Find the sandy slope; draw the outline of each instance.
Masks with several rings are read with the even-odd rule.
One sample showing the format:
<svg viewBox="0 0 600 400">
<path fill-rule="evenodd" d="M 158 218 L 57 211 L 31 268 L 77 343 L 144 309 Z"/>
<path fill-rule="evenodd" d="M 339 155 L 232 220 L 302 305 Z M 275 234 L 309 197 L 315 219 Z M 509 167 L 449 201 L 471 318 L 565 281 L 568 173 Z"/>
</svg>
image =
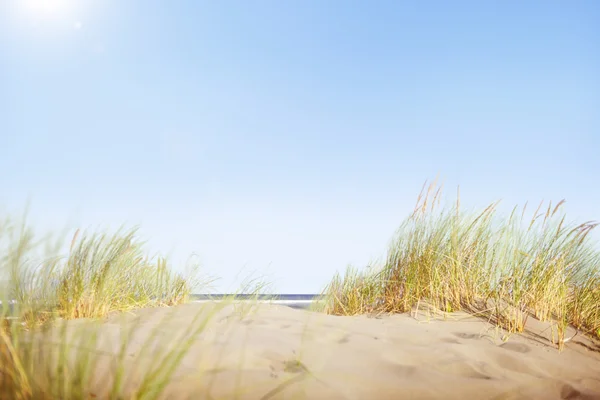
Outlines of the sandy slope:
<svg viewBox="0 0 600 400">
<path fill-rule="evenodd" d="M 185 343 L 184 329 L 192 327 L 195 316 L 211 317 L 202 333 L 189 335 L 191 347 L 173 377 L 164 398 L 176 399 L 231 398 L 250 399 L 567 399 L 600 399 L 600 346 L 578 335 L 566 345 L 566 350 L 560 354 L 548 340 L 550 331 L 545 324 L 533 321 L 527 335 L 514 335 L 502 342 L 502 333 L 483 321 L 461 313 L 449 315 L 445 321 L 432 319 L 423 312 L 413 315 L 343 317 L 329 316 L 281 306 L 261 305 L 247 316 L 247 310 L 232 306 L 217 311 L 213 305 L 189 304 L 169 309 L 149 309 L 126 315 L 114 315 L 101 325 L 99 348 L 103 351 L 96 375 L 96 382 L 90 390 L 100 399 L 111 380 L 110 354 L 117 354 L 122 337 L 133 327 L 137 328 L 125 353 L 128 372 L 126 391 L 136 386 L 136 377 L 149 368 L 165 369 L 169 364 L 161 360 L 161 354 Z M 87 322 L 75 321 L 68 324 L 71 333 L 90 327 Z M 150 345 L 146 340 L 151 336 L 155 338 Z"/>
</svg>

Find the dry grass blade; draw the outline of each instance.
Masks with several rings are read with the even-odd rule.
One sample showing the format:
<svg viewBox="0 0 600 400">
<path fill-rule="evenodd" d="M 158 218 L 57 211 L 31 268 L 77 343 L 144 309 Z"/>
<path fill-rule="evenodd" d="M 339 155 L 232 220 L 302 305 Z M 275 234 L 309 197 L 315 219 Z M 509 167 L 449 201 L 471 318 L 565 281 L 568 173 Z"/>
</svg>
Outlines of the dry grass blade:
<svg viewBox="0 0 600 400">
<path fill-rule="evenodd" d="M 588 222 L 574 226 L 567 224 L 565 215 L 560 216 L 558 212 L 564 200 L 540 213 L 544 203 L 540 203 L 525 227 L 526 203 L 519 218 L 514 207 L 507 220 L 496 217 L 497 201 L 478 213 L 466 213 L 460 211 L 460 191 L 453 209 L 438 211 L 428 205 L 440 202 L 429 198 L 433 192 L 439 200 L 440 192 L 435 190 L 435 181 L 419 194 L 414 212 L 403 222 L 389 249 L 386 262 L 376 274 L 349 270 L 344 277 L 336 276 L 325 291 L 328 313 L 352 315 L 369 310 L 388 312 L 407 312 L 420 301 L 424 300 L 445 312 L 461 309 L 477 312 L 486 309 L 495 323 L 511 332 L 519 332 L 523 330 L 530 312 L 542 320 L 554 320 L 559 344 L 565 343 L 566 326 L 572 325 L 583 332 L 600 337 L 600 253 L 589 241 L 589 234 L 598 223 Z M 369 290 L 364 290 L 367 282 Z"/>
<path fill-rule="evenodd" d="M 25 222 L 19 225 L 6 218 L 0 226 L 0 272 L 9 277 L 0 293 L 2 302 L 0 334 L 0 398 L 31 400 L 36 399 L 71 399 L 88 398 L 87 390 L 94 377 L 94 372 L 100 356 L 92 350 L 98 345 L 100 327 L 74 333 L 64 321 L 79 318 L 88 318 L 92 322 L 113 313 L 145 307 L 171 306 L 185 302 L 191 290 L 200 283 L 192 270 L 189 276 L 172 272 L 164 258 L 150 259 L 143 254 L 142 244 L 135 238 L 136 230 L 124 232 L 119 231 L 113 235 L 97 234 L 85 234 L 77 230 L 69 243 L 69 255 L 60 258 L 54 253 L 44 255 L 40 243 L 34 240 L 33 232 Z M 185 350 L 185 346 L 177 351 L 163 355 L 163 365 L 169 367 L 158 374 L 150 374 L 137 398 L 153 399 L 158 397 Z M 124 375 L 122 370 L 116 373 L 112 395 L 120 398 Z"/>
</svg>

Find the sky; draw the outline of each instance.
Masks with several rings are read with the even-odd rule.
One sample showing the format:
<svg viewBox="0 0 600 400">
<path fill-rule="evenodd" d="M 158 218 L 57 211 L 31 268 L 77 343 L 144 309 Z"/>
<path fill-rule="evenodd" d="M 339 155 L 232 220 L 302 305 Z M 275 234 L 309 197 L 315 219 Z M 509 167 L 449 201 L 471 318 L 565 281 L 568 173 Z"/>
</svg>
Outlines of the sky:
<svg viewBox="0 0 600 400">
<path fill-rule="evenodd" d="M 460 184 L 461 204 L 478 210 L 499 199 L 507 209 L 517 204 L 566 199 L 566 214 L 574 221 L 600 220 L 600 2 L 592 1 L 306 1 L 2 0 L 0 4 L 0 210 L 18 216 L 29 206 L 30 221 L 41 230 L 59 230 L 66 226 L 105 230 L 137 226 L 149 252 L 169 255 L 175 269 L 182 269 L 192 253 L 207 274 L 220 277 L 213 290 L 224 292 L 236 290 L 241 280 L 250 276 L 270 281 L 278 293 L 317 293 L 336 272 L 352 265 L 361 268 L 384 256 L 390 237 L 413 208 L 424 181 L 439 177 L 451 202 Z"/>
</svg>

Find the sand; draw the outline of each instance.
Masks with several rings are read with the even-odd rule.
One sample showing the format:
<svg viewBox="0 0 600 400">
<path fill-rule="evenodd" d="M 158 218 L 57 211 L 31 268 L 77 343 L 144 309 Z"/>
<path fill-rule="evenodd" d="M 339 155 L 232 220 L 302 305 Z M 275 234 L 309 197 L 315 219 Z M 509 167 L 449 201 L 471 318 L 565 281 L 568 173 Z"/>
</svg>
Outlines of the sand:
<svg viewBox="0 0 600 400">
<path fill-rule="evenodd" d="M 600 345 L 580 334 L 565 344 L 565 349 L 560 353 L 552 343 L 550 326 L 531 318 L 526 333 L 508 337 L 485 321 L 462 313 L 432 315 L 422 310 L 415 314 L 345 317 L 333 316 L 274 305 L 260 305 L 250 312 L 241 305 L 229 305 L 221 309 L 212 304 L 188 304 L 171 308 L 145 309 L 128 314 L 112 315 L 100 325 L 97 347 L 99 360 L 89 394 L 102 399 L 112 379 L 114 359 L 127 332 L 136 328 L 127 345 L 123 362 L 127 367 L 125 393 L 139 385 L 139 377 L 147 370 L 167 371 L 169 363 L 161 358 L 166 351 L 191 346 L 171 378 L 162 398 L 169 399 L 515 399 L 600 399 Z M 80 333 L 93 325 L 87 321 L 68 322 L 69 334 Z M 201 333 L 185 334 L 185 330 L 205 320 L 211 316 Z M 74 355 L 79 347 L 74 336 L 69 343 Z M 203 316 L 194 323 L 194 316 Z"/>
</svg>

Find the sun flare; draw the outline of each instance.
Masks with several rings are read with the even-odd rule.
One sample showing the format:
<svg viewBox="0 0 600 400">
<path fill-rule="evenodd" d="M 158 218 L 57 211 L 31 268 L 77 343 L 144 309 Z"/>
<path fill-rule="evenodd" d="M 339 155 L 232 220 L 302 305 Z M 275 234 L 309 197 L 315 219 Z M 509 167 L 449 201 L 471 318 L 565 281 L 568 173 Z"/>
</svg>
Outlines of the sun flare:
<svg viewBox="0 0 600 400">
<path fill-rule="evenodd" d="M 30 16 L 38 18 L 56 18 L 65 16 L 72 8 L 73 4 L 73 0 L 23 0 L 22 3 L 23 10 Z"/>
</svg>

